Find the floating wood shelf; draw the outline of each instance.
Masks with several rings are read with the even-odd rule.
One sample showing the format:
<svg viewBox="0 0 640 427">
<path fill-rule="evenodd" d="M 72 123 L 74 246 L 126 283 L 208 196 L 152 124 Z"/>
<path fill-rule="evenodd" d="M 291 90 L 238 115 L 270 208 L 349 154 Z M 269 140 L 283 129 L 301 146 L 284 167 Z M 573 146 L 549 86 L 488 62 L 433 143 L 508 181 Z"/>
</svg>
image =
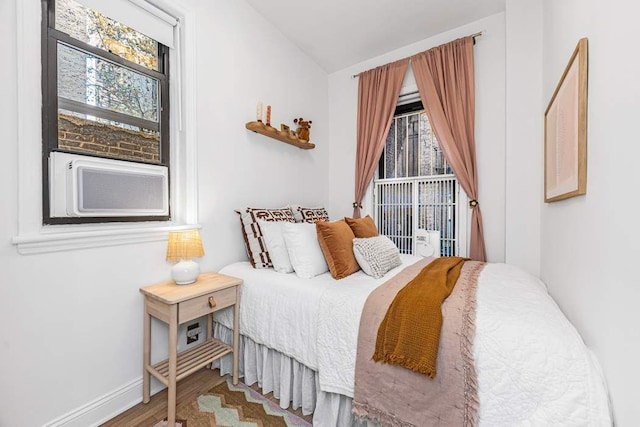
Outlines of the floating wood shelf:
<svg viewBox="0 0 640 427">
<path fill-rule="evenodd" d="M 301 149 L 314 149 L 316 144 L 301 140 L 288 132 L 282 132 L 270 126 L 267 126 L 261 122 L 253 121 L 246 123 L 246 128 L 252 131 L 288 144 L 293 145 Z"/>
</svg>

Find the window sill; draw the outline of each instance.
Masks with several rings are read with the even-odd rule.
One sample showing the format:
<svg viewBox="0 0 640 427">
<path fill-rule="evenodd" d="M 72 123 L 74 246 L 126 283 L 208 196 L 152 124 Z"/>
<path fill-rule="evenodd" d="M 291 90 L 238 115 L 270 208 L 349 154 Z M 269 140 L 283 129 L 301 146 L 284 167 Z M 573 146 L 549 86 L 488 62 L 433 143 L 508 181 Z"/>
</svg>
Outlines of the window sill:
<svg viewBox="0 0 640 427">
<path fill-rule="evenodd" d="M 130 226 L 116 226 L 94 225 L 80 230 L 66 226 L 49 226 L 43 227 L 38 234 L 13 236 L 12 243 L 17 246 L 18 253 L 26 255 L 75 250 L 82 249 L 132 244 L 166 240 L 168 232 L 187 229 L 200 228 L 200 224 L 190 225 L 165 224 L 159 225 L 137 224 Z"/>
</svg>

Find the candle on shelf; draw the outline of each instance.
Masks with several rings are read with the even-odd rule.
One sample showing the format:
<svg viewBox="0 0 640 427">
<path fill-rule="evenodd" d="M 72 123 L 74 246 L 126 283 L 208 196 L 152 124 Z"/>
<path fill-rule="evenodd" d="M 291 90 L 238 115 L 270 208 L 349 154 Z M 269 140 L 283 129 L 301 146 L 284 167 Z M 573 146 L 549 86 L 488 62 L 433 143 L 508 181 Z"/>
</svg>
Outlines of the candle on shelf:
<svg viewBox="0 0 640 427">
<path fill-rule="evenodd" d="M 262 122 L 263 110 L 263 105 L 261 101 L 257 103 L 257 120 L 258 122 Z"/>
<path fill-rule="evenodd" d="M 271 106 L 269 105 L 267 105 L 266 110 L 266 126 L 270 126 L 271 112 Z"/>
</svg>

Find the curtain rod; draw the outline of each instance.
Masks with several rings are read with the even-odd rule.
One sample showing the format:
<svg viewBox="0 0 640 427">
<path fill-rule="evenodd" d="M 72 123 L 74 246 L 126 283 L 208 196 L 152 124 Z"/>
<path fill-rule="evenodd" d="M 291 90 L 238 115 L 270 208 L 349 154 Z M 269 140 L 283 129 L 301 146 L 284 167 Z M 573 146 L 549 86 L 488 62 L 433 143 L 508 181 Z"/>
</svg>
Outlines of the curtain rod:
<svg viewBox="0 0 640 427">
<path fill-rule="evenodd" d="M 483 35 L 483 31 L 480 31 L 470 35 L 469 37 L 470 37 L 474 38 L 474 45 L 475 43 L 475 38 L 478 37 L 479 37 Z M 358 73 L 353 75 L 352 74 L 352 78 L 356 78 L 362 73 Z"/>
</svg>

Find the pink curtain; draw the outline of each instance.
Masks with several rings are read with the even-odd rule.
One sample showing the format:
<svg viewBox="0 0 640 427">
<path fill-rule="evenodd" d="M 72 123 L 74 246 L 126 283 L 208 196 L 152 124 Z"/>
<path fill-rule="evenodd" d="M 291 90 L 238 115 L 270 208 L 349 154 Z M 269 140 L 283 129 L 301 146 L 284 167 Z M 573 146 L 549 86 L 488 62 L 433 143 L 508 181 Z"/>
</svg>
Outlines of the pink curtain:
<svg viewBox="0 0 640 427">
<path fill-rule="evenodd" d="M 481 212 L 477 199 L 478 187 L 474 129 L 475 121 L 475 105 L 473 37 L 466 37 L 429 50 L 411 57 L 412 66 L 419 92 L 428 117 L 439 143 L 460 184 L 471 200 L 469 204 L 472 209 L 470 248 L 470 258 L 474 260 L 485 261 L 486 257 Z"/>
<path fill-rule="evenodd" d="M 358 124 L 355 185 L 355 197 L 353 217 L 359 218 L 361 205 L 365 192 L 376 170 L 392 120 L 402 84 L 408 65 L 408 58 L 364 72 L 359 75 L 358 100 Z"/>
</svg>

